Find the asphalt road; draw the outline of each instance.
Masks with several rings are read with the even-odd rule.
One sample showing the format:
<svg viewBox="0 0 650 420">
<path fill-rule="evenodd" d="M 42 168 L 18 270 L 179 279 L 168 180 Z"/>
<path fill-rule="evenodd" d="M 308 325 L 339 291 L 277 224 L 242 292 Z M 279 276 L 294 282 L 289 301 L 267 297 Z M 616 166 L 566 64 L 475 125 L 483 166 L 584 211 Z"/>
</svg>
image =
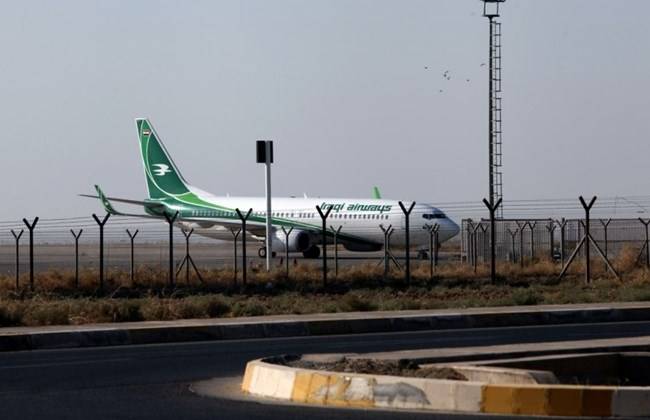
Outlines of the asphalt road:
<svg viewBox="0 0 650 420">
<path fill-rule="evenodd" d="M 294 418 L 327 419 L 449 418 L 445 413 L 440 415 L 271 405 L 253 402 L 198 397 L 189 391 L 189 384 L 195 381 L 216 377 L 226 378 L 241 375 L 247 360 L 269 355 L 285 353 L 342 352 L 370 352 L 425 348 L 482 346 L 499 344 L 641 336 L 650 333 L 650 322 L 587 324 L 555 326 L 452 330 L 441 331 L 228 341 L 25 352 L 0 353 L 0 419 L 210 419 L 289 419 Z"/>
</svg>

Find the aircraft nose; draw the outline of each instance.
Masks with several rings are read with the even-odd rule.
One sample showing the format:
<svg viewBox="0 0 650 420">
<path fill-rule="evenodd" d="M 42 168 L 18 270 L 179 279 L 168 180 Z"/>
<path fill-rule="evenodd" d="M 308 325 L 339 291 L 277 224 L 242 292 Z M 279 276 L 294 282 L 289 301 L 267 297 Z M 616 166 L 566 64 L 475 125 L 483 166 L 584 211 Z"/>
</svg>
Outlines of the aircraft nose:
<svg viewBox="0 0 650 420">
<path fill-rule="evenodd" d="M 449 234 L 449 238 L 451 238 L 455 236 L 460 232 L 460 226 L 450 219 L 446 219 L 447 225 L 446 230 L 447 230 Z"/>
</svg>

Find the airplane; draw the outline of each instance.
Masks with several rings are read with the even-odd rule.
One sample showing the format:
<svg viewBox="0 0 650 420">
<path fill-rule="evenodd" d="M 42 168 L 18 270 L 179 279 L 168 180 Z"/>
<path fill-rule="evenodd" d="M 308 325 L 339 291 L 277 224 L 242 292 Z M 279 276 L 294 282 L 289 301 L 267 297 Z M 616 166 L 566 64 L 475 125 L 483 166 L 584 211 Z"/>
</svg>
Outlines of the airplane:
<svg viewBox="0 0 650 420">
<path fill-rule="evenodd" d="M 264 244 L 266 228 L 266 197 L 249 197 L 217 196 L 190 185 L 184 178 L 149 120 L 145 118 L 136 118 L 136 124 L 148 195 L 145 200 L 137 200 L 106 196 L 99 186 L 95 186 L 98 195 L 80 194 L 86 197 L 99 198 L 106 212 L 115 215 L 165 219 L 178 214 L 174 224 L 184 230 L 194 229 L 194 232 L 203 236 L 223 240 L 232 240 L 234 232 L 242 227 L 237 208 L 244 214 L 253 209 L 246 223 L 246 235 Z M 337 236 L 337 242 L 350 251 L 369 252 L 382 250 L 384 243 L 384 234 L 381 228 L 394 228 L 390 246 L 405 247 L 405 217 L 397 201 L 383 199 L 375 186 L 372 199 L 362 198 L 272 198 L 273 211 L 270 216 L 273 231 L 271 248 L 273 253 L 280 252 L 302 253 L 305 258 L 319 258 L 322 241 L 322 220 L 315 206 L 323 210 L 332 209 L 327 220 L 328 228 L 341 229 Z M 427 228 L 437 223 L 439 227 L 437 240 L 441 243 L 457 235 L 460 228 L 438 208 L 427 204 L 416 204 L 410 215 L 410 243 L 412 247 L 421 249 L 428 246 L 430 237 Z M 113 202 L 142 206 L 145 214 L 124 213 L 115 209 Z M 333 243 L 333 232 L 328 230 L 326 240 L 328 244 Z M 264 259 L 266 248 L 262 245 L 257 254 Z"/>
</svg>

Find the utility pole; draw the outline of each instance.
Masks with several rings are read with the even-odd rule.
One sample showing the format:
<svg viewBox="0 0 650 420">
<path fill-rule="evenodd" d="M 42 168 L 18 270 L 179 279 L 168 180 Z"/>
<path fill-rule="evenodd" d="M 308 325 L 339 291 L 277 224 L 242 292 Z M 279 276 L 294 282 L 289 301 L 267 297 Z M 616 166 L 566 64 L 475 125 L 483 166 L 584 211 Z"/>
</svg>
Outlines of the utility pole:
<svg viewBox="0 0 650 420">
<path fill-rule="evenodd" d="M 499 16 L 499 4 L 506 0 L 481 0 L 484 2 L 483 15 L 489 19 L 489 58 L 488 62 L 489 78 L 488 134 L 489 146 L 489 205 L 497 210 L 496 218 L 503 218 L 502 207 L 494 204 L 502 197 L 502 122 L 501 91 L 501 23 L 494 20 Z"/>
</svg>

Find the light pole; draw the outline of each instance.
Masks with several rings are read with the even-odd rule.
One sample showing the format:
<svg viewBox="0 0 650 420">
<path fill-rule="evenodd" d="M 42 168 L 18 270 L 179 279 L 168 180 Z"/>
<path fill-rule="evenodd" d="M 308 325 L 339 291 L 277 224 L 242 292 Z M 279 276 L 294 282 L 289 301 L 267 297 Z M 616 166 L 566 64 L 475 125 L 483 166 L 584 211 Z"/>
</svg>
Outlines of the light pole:
<svg viewBox="0 0 650 420">
<path fill-rule="evenodd" d="M 273 162 L 273 142 L 268 140 L 259 140 L 257 143 L 257 163 L 265 163 L 265 184 L 266 206 L 266 268 L 269 272 L 271 268 L 272 238 L 271 240 L 272 224 L 271 183 L 271 165 Z"/>
</svg>

